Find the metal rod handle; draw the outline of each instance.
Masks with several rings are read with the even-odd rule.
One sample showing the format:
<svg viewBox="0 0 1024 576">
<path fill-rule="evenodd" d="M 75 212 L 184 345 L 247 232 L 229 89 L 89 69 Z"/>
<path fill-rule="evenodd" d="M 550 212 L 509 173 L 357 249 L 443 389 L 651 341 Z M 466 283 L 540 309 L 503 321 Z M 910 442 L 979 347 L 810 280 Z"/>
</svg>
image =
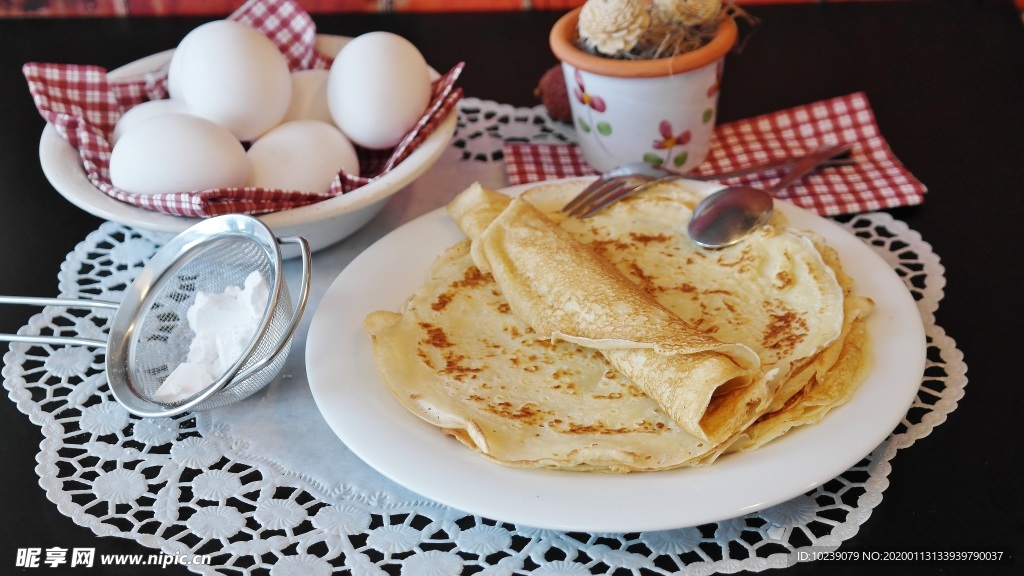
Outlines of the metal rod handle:
<svg viewBox="0 0 1024 576">
<path fill-rule="evenodd" d="M 78 308 L 104 308 L 117 310 L 119 303 L 99 300 L 83 300 L 56 298 L 24 297 L 0 295 L 0 304 L 31 305 L 43 306 L 50 305 L 71 307 Z"/>
<path fill-rule="evenodd" d="M 0 333 L 0 341 L 5 342 L 17 342 L 35 344 L 49 344 L 79 346 L 107 348 L 107 342 L 99 340 L 79 338 L 52 336 L 37 336 L 21 335 Z"/>
<path fill-rule="evenodd" d="M 49 305 L 79 308 L 103 308 L 117 310 L 119 303 L 97 300 L 81 300 L 56 298 L 25 297 L 0 295 L 0 304 L 45 306 Z M 108 342 L 93 339 L 53 336 L 38 336 L 15 334 L 6 334 L 0 333 L 0 341 L 9 342 L 18 342 L 36 344 L 51 344 L 96 347 L 106 348 Z"/>
<path fill-rule="evenodd" d="M 844 154 L 850 150 L 851 144 L 838 144 L 825 147 L 819 150 L 798 159 L 787 174 L 781 177 L 771 188 L 767 190 L 771 195 L 780 191 L 803 176 L 817 168 L 820 163 L 840 154 Z"/>
</svg>

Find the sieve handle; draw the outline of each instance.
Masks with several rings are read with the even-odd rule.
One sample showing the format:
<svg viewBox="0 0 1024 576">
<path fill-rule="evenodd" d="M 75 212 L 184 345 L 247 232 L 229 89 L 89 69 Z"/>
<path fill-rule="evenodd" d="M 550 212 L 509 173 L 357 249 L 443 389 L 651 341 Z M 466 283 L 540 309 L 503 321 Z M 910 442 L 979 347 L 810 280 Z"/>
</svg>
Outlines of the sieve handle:
<svg viewBox="0 0 1024 576">
<path fill-rule="evenodd" d="M 115 310 L 119 307 L 118 303 L 99 300 L 86 300 L 9 296 L 0 295 L 0 304 L 30 305 L 43 306 L 49 305 L 79 308 L 105 308 Z M 16 334 L 0 334 L 0 341 L 11 342 L 20 342 L 38 344 L 58 344 L 106 348 L 108 342 L 99 340 L 81 338 L 50 336 L 36 336 Z"/>
<path fill-rule="evenodd" d="M 297 244 L 301 254 L 302 269 L 300 286 L 296 304 L 293 310 L 293 316 L 287 329 L 283 334 L 273 350 L 256 363 L 245 370 L 232 376 L 232 380 L 239 381 L 243 380 L 269 364 L 294 336 L 304 312 L 307 303 L 310 285 L 311 269 L 311 251 L 308 243 L 304 237 L 283 237 L 276 240 L 280 244 Z"/>
</svg>

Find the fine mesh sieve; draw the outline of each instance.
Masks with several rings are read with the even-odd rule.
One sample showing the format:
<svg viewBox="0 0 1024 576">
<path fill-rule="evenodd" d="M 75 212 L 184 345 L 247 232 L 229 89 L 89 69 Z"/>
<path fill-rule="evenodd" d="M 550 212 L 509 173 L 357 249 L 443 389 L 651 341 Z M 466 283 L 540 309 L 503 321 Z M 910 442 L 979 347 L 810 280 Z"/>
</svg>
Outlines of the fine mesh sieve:
<svg viewBox="0 0 1024 576">
<path fill-rule="evenodd" d="M 79 307 L 116 308 L 107 341 L 44 336 L 0 335 L 0 340 L 40 343 L 50 343 L 106 347 L 106 372 L 111 391 L 117 400 L 131 412 L 141 416 L 170 416 L 189 410 L 208 410 L 240 400 L 265 387 L 283 367 L 308 297 L 311 257 L 307 242 L 302 238 L 278 238 L 259 220 L 245 215 L 226 215 L 205 220 L 181 233 L 158 251 L 127 290 L 121 303 L 34 298 L 0 297 L 0 303 L 49 304 Z M 241 287 L 252 272 L 258 273 L 270 289 L 260 324 L 241 356 L 212 384 L 190 397 L 172 403 L 155 400 L 156 390 L 177 366 L 186 361 L 193 335 L 186 316 L 199 292 L 220 293 L 230 286 Z M 283 242 L 297 244 L 301 253 L 302 269 L 300 292 L 294 305 L 283 276 L 280 246 Z"/>
</svg>

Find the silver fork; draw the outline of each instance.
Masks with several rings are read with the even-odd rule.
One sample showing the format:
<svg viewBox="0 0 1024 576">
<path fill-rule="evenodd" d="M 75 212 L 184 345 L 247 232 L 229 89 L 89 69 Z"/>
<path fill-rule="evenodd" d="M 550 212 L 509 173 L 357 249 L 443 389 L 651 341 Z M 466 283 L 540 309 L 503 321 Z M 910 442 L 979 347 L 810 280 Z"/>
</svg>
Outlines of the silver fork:
<svg viewBox="0 0 1024 576">
<path fill-rule="evenodd" d="M 626 163 L 602 174 L 562 208 L 563 213 L 583 219 L 627 196 L 649 188 L 656 183 L 684 179 L 707 181 L 717 181 L 767 171 L 788 169 L 811 154 L 753 164 L 743 168 L 727 172 L 703 176 L 673 172 L 644 162 Z M 855 161 L 849 157 L 849 146 L 822 163 L 818 167 L 854 165 Z M 634 186 L 627 186 L 631 182 L 635 182 Z"/>
<path fill-rule="evenodd" d="M 663 168 L 644 162 L 631 162 L 616 167 L 603 173 L 563 207 L 562 211 L 574 216 L 584 209 L 593 202 L 598 201 L 606 195 L 622 188 L 631 179 L 637 179 L 648 181 L 669 176 L 673 173 Z"/>
</svg>

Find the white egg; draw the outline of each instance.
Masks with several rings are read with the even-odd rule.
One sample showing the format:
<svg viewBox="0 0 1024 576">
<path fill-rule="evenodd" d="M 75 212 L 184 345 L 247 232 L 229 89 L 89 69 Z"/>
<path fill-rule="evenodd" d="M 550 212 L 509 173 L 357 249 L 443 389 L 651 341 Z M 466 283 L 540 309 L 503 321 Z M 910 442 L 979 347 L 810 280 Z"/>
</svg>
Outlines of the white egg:
<svg viewBox="0 0 1024 576">
<path fill-rule="evenodd" d="M 358 157 L 354 146 L 335 125 L 315 120 L 298 120 L 278 125 L 251 145 L 248 152 L 252 172 L 246 185 L 265 188 L 321 193 L 327 193 L 333 180 L 341 168 L 350 174 L 359 175 Z"/>
<path fill-rule="evenodd" d="M 158 115 L 168 113 L 188 113 L 188 107 L 182 100 L 164 99 L 143 102 L 126 111 L 117 122 L 112 132 L 110 139 L 111 146 L 116 144 L 117 140 L 131 127 L 143 120 Z"/>
<path fill-rule="evenodd" d="M 335 123 L 355 144 L 372 149 L 385 149 L 395 146 L 408 131 L 413 128 L 428 106 L 431 93 L 430 71 L 422 55 L 412 43 L 400 36 L 387 32 L 371 32 L 354 38 L 339 51 L 331 67 L 328 83 L 328 104 Z"/>
<path fill-rule="evenodd" d="M 165 113 L 138 122 L 120 137 L 111 154 L 109 169 L 112 185 L 132 194 L 159 194 L 243 186 L 249 174 L 249 162 L 244 148 L 237 138 L 224 128 L 208 120 L 187 114 Z"/>
<path fill-rule="evenodd" d="M 243 141 L 253 140 L 280 122 L 288 108 L 291 95 L 291 79 L 287 60 L 272 41 L 260 32 L 241 23 L 229 20 L 218 20 L 196 27 L 181 41 L 172 58 L 168 71 L 168 84 L 172 96 L 185 101 L 192 113 L 222 125 Z"/>
<path fill-rule="evenodd" d="M 297 70 L 291 74 L 292 90 L 290 104 L 281 123 L 297 120 L 317 120 L 333 124 L 327 101 L 327 82 L 330 71 L 321 69 Z"/>
<path fill-rule="evenodd" d="M 186 35 L 179 43 L 173 53 L 170 61 L 168 65 L 167 80 L 168 98 L 178 100 L 183 100 L 181 83 L 184 76 L 181 70 L 182 61 L 186 60 L 183 56 L 187 51 L 187 46 L 190 36 Z"/>
</svg>

